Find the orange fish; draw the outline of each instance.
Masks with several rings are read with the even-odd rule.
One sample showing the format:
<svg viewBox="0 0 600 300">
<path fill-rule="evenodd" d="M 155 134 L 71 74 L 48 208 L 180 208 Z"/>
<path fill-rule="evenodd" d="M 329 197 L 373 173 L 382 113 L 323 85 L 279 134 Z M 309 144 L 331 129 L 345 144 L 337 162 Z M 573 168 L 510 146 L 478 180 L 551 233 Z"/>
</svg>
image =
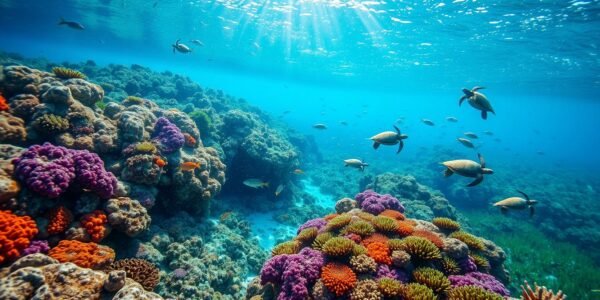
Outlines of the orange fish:
<svg viewBox="0 0 600 300">
<path fill-rule="evenodd" d="M 155 156 L 154 159 L 154 163 L 161 168 L 162 168 L 167 165 L 167 162 L 161 158 L 157 156 Z"/>
<path fill-rule="evenodd" d="M 8 106 L 6 98 L 1 94 L 0 95 L 0 111 L 5 111 L 9 110 L 10 107 Z"/>
<path fill-rule="evenodd" d="M 295 169 L 293 172 L 294 174 L 299 175 L 304 174 L 304 171 L 300 169 Z"/>
<path fill-rule="evenodd" d="M 185 143 L 185 145 L 189 147 L 193 147 L 195 146 L 197 142 L 195 138 L 188 133 L 184 133 Z"/>
<path fill-rule="evenodd" d="M 185 171 L 192 171 L 195 169 L 200 167 L 200 163 L 194 162 L 188 161 L 190 162 L 183 162 L 180 166 L 180 170 Z"/>
</svg>

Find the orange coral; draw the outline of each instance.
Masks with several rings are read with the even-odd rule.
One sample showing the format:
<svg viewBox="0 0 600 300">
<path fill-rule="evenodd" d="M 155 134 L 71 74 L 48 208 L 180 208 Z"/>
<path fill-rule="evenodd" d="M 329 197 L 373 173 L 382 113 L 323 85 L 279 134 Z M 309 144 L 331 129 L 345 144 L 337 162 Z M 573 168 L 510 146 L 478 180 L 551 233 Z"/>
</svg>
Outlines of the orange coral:
<svg viewBox="0 0 600 300">
<path fill-rule="evenodd" d="M 398 221 L 398 227 L 397 232 L 402 236 L 406 236 L 411 235 L 414 231 L 414 225 L 411 223 L 413 222 L 405 221 Z"/>
<path fill-rule="evenodd" d="M 62 233 L 66 231 L 73 219 L 73 215 L 68 209 L 63 206 L 59 206 L 49 211 L 49 221 L 46 227 L 48 234 L 53 235 Z"/>
<path fill-rule="evenodd" d="M 392 218 L 400 221 L 405 220 L 405 216 L 400 212 L 395 210 L 387 209 L 380 213 L 379 216 L 384 216 Z"/>
<path fill-rule="evenodd" d="M 21 251 L 28 247 L 32 239 L 38 232 L 38 231 L 35 221 L 28 216 L 18 216 L 9 211 L 0 211 L 0 264 L 6 261 L 13 260 L 17 258 L 21 255 Z"/>
<path fill-rule="evenodd" d="M 101 269 L 108 267 L 114 261 L 115 255 L 114 250 L 109 247 L 92 243 L 87 243 L 74 240 L 61 240 L 58 245 L 49 251 L 49 255 L 61 262 L 70 262 L 84 268 Z"/>
<path fill-rule="evenodd" d="M 82 217 L 80 221 L 82 225 L 86 230 L 86 231 L 90 236 L 92 241 L 98 242 L 104 238 L 107 234 L 106 230 L 107 218 L 106 214 L 100 210 L 96 210 L 91 213 L 87 214 Z"/>
<path fill-rule="evenodd" d="M 329 221 L 334 218 L 340 215 L 338 214 L 332 213 L 334 214 L 329 214 L 324 217 L 324 220 Z"/>
<path fill-rule="evenodd" d="M 377 263 L 381 263 L 389 265 L 392 263 L 391 258 L 389 254 L 389 248 L 387 244 L 379 242 L 374 242 L 367 245 L 367 252 L 368 256 L 374 259 Z"/>
<path fill-rule="evenodd" d="M 372 243 L 377 242 L 383 243 L 387 245 L 387 243 L 389 239 L 388 237 L 382 234 L 378 233 L 375 233 L 362 240 L 362 242 L 364 246 L 367 246 Z"/>
<path fill-rule="evenodd" d="M 185 142 L 185 146 L 192 148 L 196 145 L 197 142 L 195 138 L 188 133 L 184 133 Z"/>
<path fill-rule="evenodd" d="M 425 230 L 415 230 L 411 235 L 416 236 L 424 238 L 430 241 L 434 244 L 439 248 L 441 249 L 444 247 L 444 243 L 442 239 L 436 234 L 432 232 Z"/>
<path fill-rule="evenodd" d="M 345 265 L 337 263 L 329 263 L 323 267 L 321 276 L 323 283 L 328 289 L 330 291 L 336 294 L 338 297 L 341 296 L 353 288 L 356 284 L 357 279 L 355 273 L 351 269 L 351 268 Z"/>
<path fill-rule="evenodd" d="M 9 105 L 7 104 L 7 100 L 4 98 L 2 94 L 0 94 L 0 111 L 8 111 L 9 109 Z"/>
</svg>

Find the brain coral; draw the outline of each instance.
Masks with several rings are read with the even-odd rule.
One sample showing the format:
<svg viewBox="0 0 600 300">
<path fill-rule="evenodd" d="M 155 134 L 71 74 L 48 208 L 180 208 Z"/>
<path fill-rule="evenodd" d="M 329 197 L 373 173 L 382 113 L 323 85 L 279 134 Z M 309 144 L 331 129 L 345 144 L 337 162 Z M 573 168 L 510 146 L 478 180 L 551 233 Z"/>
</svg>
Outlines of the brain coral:
<svg viewBox="0 0 600 300">
<path fill-rule="evenodd" d="M 139 202 L 128 197 L 119 197 L 108 200 L 105 209 L 108 214 L 108 221 L 112 227 L 132 237 L 135 236 L 149 228 L 151 222 L 151 218 L 146 209 Z"/>
<path fill-rule="evenodd" d="M 24 121 L 20 118 L 14 116 L 7 112 L 0 111 L 0 143 L 9 143 L 20 144 L 26 140 L 27 134 Z"/>
<path fill-rule="evenodd" d="M 32 239 L 38 232 L 36 224 L 29 216 L 18 216 L 9 211 L 0 211 L 0 264 L 6 261 L 14 260 L 20 256 L 25 248 L 29 246 Z"/>
<path fill-rule="evenodd" d="M 122 270 L 126 272 L 127 277 L 132 279 L 141 284 L 146 290 L 150 291 L 154 290 L 154 289 L 159 282 L 160 275 L 159 270 L 155 265 L 148 261 L 143 259 L 129 258 L 115 261 L 111 266 L 111 270 Z"/>
<path fill-rule="evenodd" d="M 110 266 L 114 260 L 115 256 L 114 250 L 107 246 L 99 245 L 95 243 L 88 243 L 72 240 L 61 240 L 58 245 L 53 248 L 49 251 L 49 256 L 61 262 L 71 262 L 81 267 L 95 269 L 104 269 Z"/>
</svg>

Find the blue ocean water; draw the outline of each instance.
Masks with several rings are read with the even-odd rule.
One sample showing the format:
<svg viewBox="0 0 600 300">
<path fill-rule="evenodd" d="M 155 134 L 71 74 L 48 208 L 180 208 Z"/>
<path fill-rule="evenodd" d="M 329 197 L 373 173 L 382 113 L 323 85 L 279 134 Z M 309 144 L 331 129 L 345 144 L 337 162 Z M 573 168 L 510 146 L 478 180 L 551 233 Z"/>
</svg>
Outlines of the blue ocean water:
<svg viewBox="0 0 600 300">
<path fill-rule="evenodd" d="M 187 76 L 204 86 L 223 90 L 228 94 L 244 99 L 269 114 L 273 122 L 313 137 L 324 159 L 321 163 L 348 173 L 340 159 L 359 158 L 370 164 L 368 172 L 399 171 L 412 174 L 437 189 L 445 190 L 431 174 L 441 175 L 440 161 L 447 160 L 440 152 L 475 160 L 480 152 L 497 174 L 485 177 L 484 184 L 491 186 L 503 185 L 534 192 L 546 190 L 542 182 L 534 180 L 542 173 L 570 180 L 565 189 L 574 191 L 591 190 L 585 206 L 592 211 L 600 208 L 597 200 L 600 136 L 600 1 L 555 0 L 505 1 L 450 0 L 427 1 L 375 0 L 210 0 L 188 1 L 98 0 L 72 1 L 0 0 L 0 50 L 34 58 L 41 57 L 57 62 L 80 62 L 91 60 L 102 66 L 110 64 L 143 65 L 157 71 L 167 71 Z M 479 112 L 467 104 L 459 105 L 462 89 L 482 85 L 496 112 L 483 121 Z M 274 213 L 261 211 L 247 215 L 266 250 L 278 242 L 267 229 L 279 226 L 270 218 Z M 409 136 L 401 153 L 397 155 L 395 146 L 373 150 L 370 136 L 393 129 L 394 124 Z M 317 199 L 317 204 L 333 206 L 336 199 L 318 190 L 320 182 L 304 181 L 304 191 Z M 477 149 L 467 149 L 455 140 L 466 132 L 475 132 L 480 138 L 472 139 Z M 464 208 L 485 206 L 508 195 L 497 195 L 493 198 L 471 199 L 477 203 L 458 204 Z M 60 18 L 80 22 L 86 30 L 77 30 L 57 25 Z M 172 46 L 179 39 L 194 50 L 190 54 L 174 53 Z M 300 163 L 308 178 L 318 163 L 306 164 Z M 580 199 L 542 199 L 569 204 Z M 326 124 L 326 131 L 312 128 L 317 123 Z M 434 121 L 434 126 L 424 125 L 423 119 Z M 456 117 L 458 122 L 448 122 L 447 117 Z M 452 177 L 451 181 L 470 182 Z"/>
</svg>

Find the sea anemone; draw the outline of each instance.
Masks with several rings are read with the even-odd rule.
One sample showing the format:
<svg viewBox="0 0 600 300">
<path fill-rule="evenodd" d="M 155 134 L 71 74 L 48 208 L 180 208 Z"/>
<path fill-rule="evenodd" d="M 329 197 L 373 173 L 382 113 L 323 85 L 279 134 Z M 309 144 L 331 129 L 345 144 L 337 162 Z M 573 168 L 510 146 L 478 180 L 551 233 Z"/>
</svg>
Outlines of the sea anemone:
<svg viewBox="0 0 600 300">
<path fill-rule="evenodd" d="M 360 235 L 362 237 L 368 236 L 374 233 L 375 229 L 372 224 L 366 221 L 361 220 L 359 221 L 353 222 L 346 226 L 342 231 L 345 234 L 352 233 Z"/>
<path fill-rule="evenodd" d="M 399 221 L 405 220 L 405 215 L 400 212 L 396 210 L 387 209 L 385 210 L 378 215 L 392 218 L 392 219 L 401 220 Z"/>
<path fill-rule="evenodd" d="M 430 288 L 424 285 L 417 283 L 411 283 L 403 286 L 401 293 L 402 299 L 408 299 L 429 300 L 437 300 L 438 298 Z"/>
<path fill-rule="evenodd" d="M 470 254 L 470 256 L 477 267 L 478 270 L 484 272 L 489 272 L 491 266 L 490 265 L 489 260 L 485 257 L 481 255 L 477 254 Z"/>
<path fill-rule="evenodd" d="M 419 283 L 427 286 L 431 289 L 437 294 L 444 294 L 448 292 L 451 286 L 449 279 L 441 272 L 432 268 L 426 267 L 421 267 L 413 271 L 413 277 L 415 281 Z"/>
<path fill-rule="evenodd" d="M 52 71 L 56 77 L 63 79 L 75 79 L 73 78 L 82 79 L 86 79 L 86 76 L 82 73 L 76 70 L 70 69 L 71 68 L 59 67 L 53 67 Z"/>
<path fill-rule="evenodd" d="M 275 256 L 283 254 L 295 254 L 299 252 L 300 250 L 300 243 L 297 241 L 286 241 L 275 246 L 271 252 L 272 256 Z"/>
<path fill-rule="evenodd" d="M 441 230 L 447 232 L 452 232 L 460 230 L 460 223 L 449 218 L 441 217 L 437 217 L 432 220 L 432 223 L 436 226 Z"/>
<path fill-rule="evenodd" d="M 456 231 L 449 235 L 450 238 L 455 238 L 463 242 L 468 246 L 470 250 L 483 250 L 485 247 L 484 243 L 477 237 L 473 235 L 463 231 Z"/>
<path fill-rule="evenodd" d="M 313 242 L 318 235 L 318 229 L 314 227 L 310 227 L 303 230 L 297 235 L 295 239 L 303 243 L 307 243 L 309 244 Z"/>
<path fill-rule="evenodd" d="M 391 264 L 391 260 L 389 247 L 384 243 L 378 242 L 374 242 L 367 245 L 367 254 L 372 258 L 378 263 L 389 265 Z"/>
<path fill-rule="evenodd" d="M 322 248 L 322 252 L 328 256 L 333 257 L 342 257 L 347 256 L 351 254 L 356 244 L 351 240 L 344 237 L 333 237 L 323 244 Z"/>
<path fill-rule="evenodd" d="M 355 273 L 347 266 L 342 264 L 336 263 L 327 263 L 322 269 L 321 278 L 324 284 L 330 291 L 334 293 L 339 297 L 343 295 L 350 290 L 355 287 L 357 279 Z"/>
<path fill-rule="evenodd" d="M 312 248 L 316 250 L 321 250 L 323 246 L 329 239 L 333 238 L 333 234 L 332 234 L 328 232 L 324 232 L 317 235 L 312 244 Z"/>
<path fill-rule="evenodd" d="M 461 269 L 457 262 L 453 259 L 447 256 L 443 256 L 442 258 L 441 265 L 442 271 L 447 275 L 454 275 L 460 273 Z"/>
<path fill-rule="evenodd" d="M 391 278 L 385 277 L 382 278 L 377 281 L 378 285 L 378 288 L 381 293 L 387 298 L 393 298 L 397 297 L 401 294 L 402 288 L 402 283 L 399 281 Z"/>
<path fill-rule="evenodd" d="M 427 260 L 440 259 L 441 255 L 440 251 L 435 244 L 424 238 L 412 236 L 402 239 L 402 246 L 397 250 L 402 250 L 410 254 L 412 258 L 422 260 Z"/>
<path fill-rule="evenodd" d="M 341 228 L 349 224 L 351 220 L 351 216 L 347 214 L 344 214 L 337 216 L 330 220 L 327 224 L 327 228 L 331 230 L 336 230 Z"/>
<path fill-rule="evenodd" d="M 364 239 L 362 241 L 363 245 L 367 246 L 368 245 L 371 243 L 375 242 L 379 242 L 387 244 L 389 240 L 390 239 L 386 236 L 382 234 L 378 233 L 375 233 Z"/>
<path fill-rule="evenodd" d="M 502 300 L 504 299 L 501 295 L 490 292 L 478 286 L 470 285 L 462 286 L 452 288 L 448 293 L 448 300 Z"/>
<path fill-rule="evenodd" d="M 443 249 L 444 245 L 442 238 L 438 235 L 430 231 L 424 230 L 415 230 L 412 234 L 412 236 L 416 236 L 424 238 L 430 241 L 434 244 L 440 249 Z"/>
<path fill-rule="evenodd" d="M 376 230 L 380 232 L 390 233 L 392 232 L 396 232 L 398 228 L 398 225 L 396 220 L 392 218 L 384 216 L 378 216 L 374 218 L 373 217 L 372 223 Z"/>
<path fill-rule="evenodd" d="M 398 225 L 397 232 L 400 236 L 407 236 L 411 235 L 414 231 L 414 225 L 409 221 L 398 221 L 397 224 Z"/>
<path fill-rule="evenodd" d="M 364 254 L 360 254 L 362 255 L 353 256 L 350 260 L 350 265 L 353 270 L 358 273 L 372 273 L 376 272 L 377 264 L 374 259 Z"/>
</svg>

